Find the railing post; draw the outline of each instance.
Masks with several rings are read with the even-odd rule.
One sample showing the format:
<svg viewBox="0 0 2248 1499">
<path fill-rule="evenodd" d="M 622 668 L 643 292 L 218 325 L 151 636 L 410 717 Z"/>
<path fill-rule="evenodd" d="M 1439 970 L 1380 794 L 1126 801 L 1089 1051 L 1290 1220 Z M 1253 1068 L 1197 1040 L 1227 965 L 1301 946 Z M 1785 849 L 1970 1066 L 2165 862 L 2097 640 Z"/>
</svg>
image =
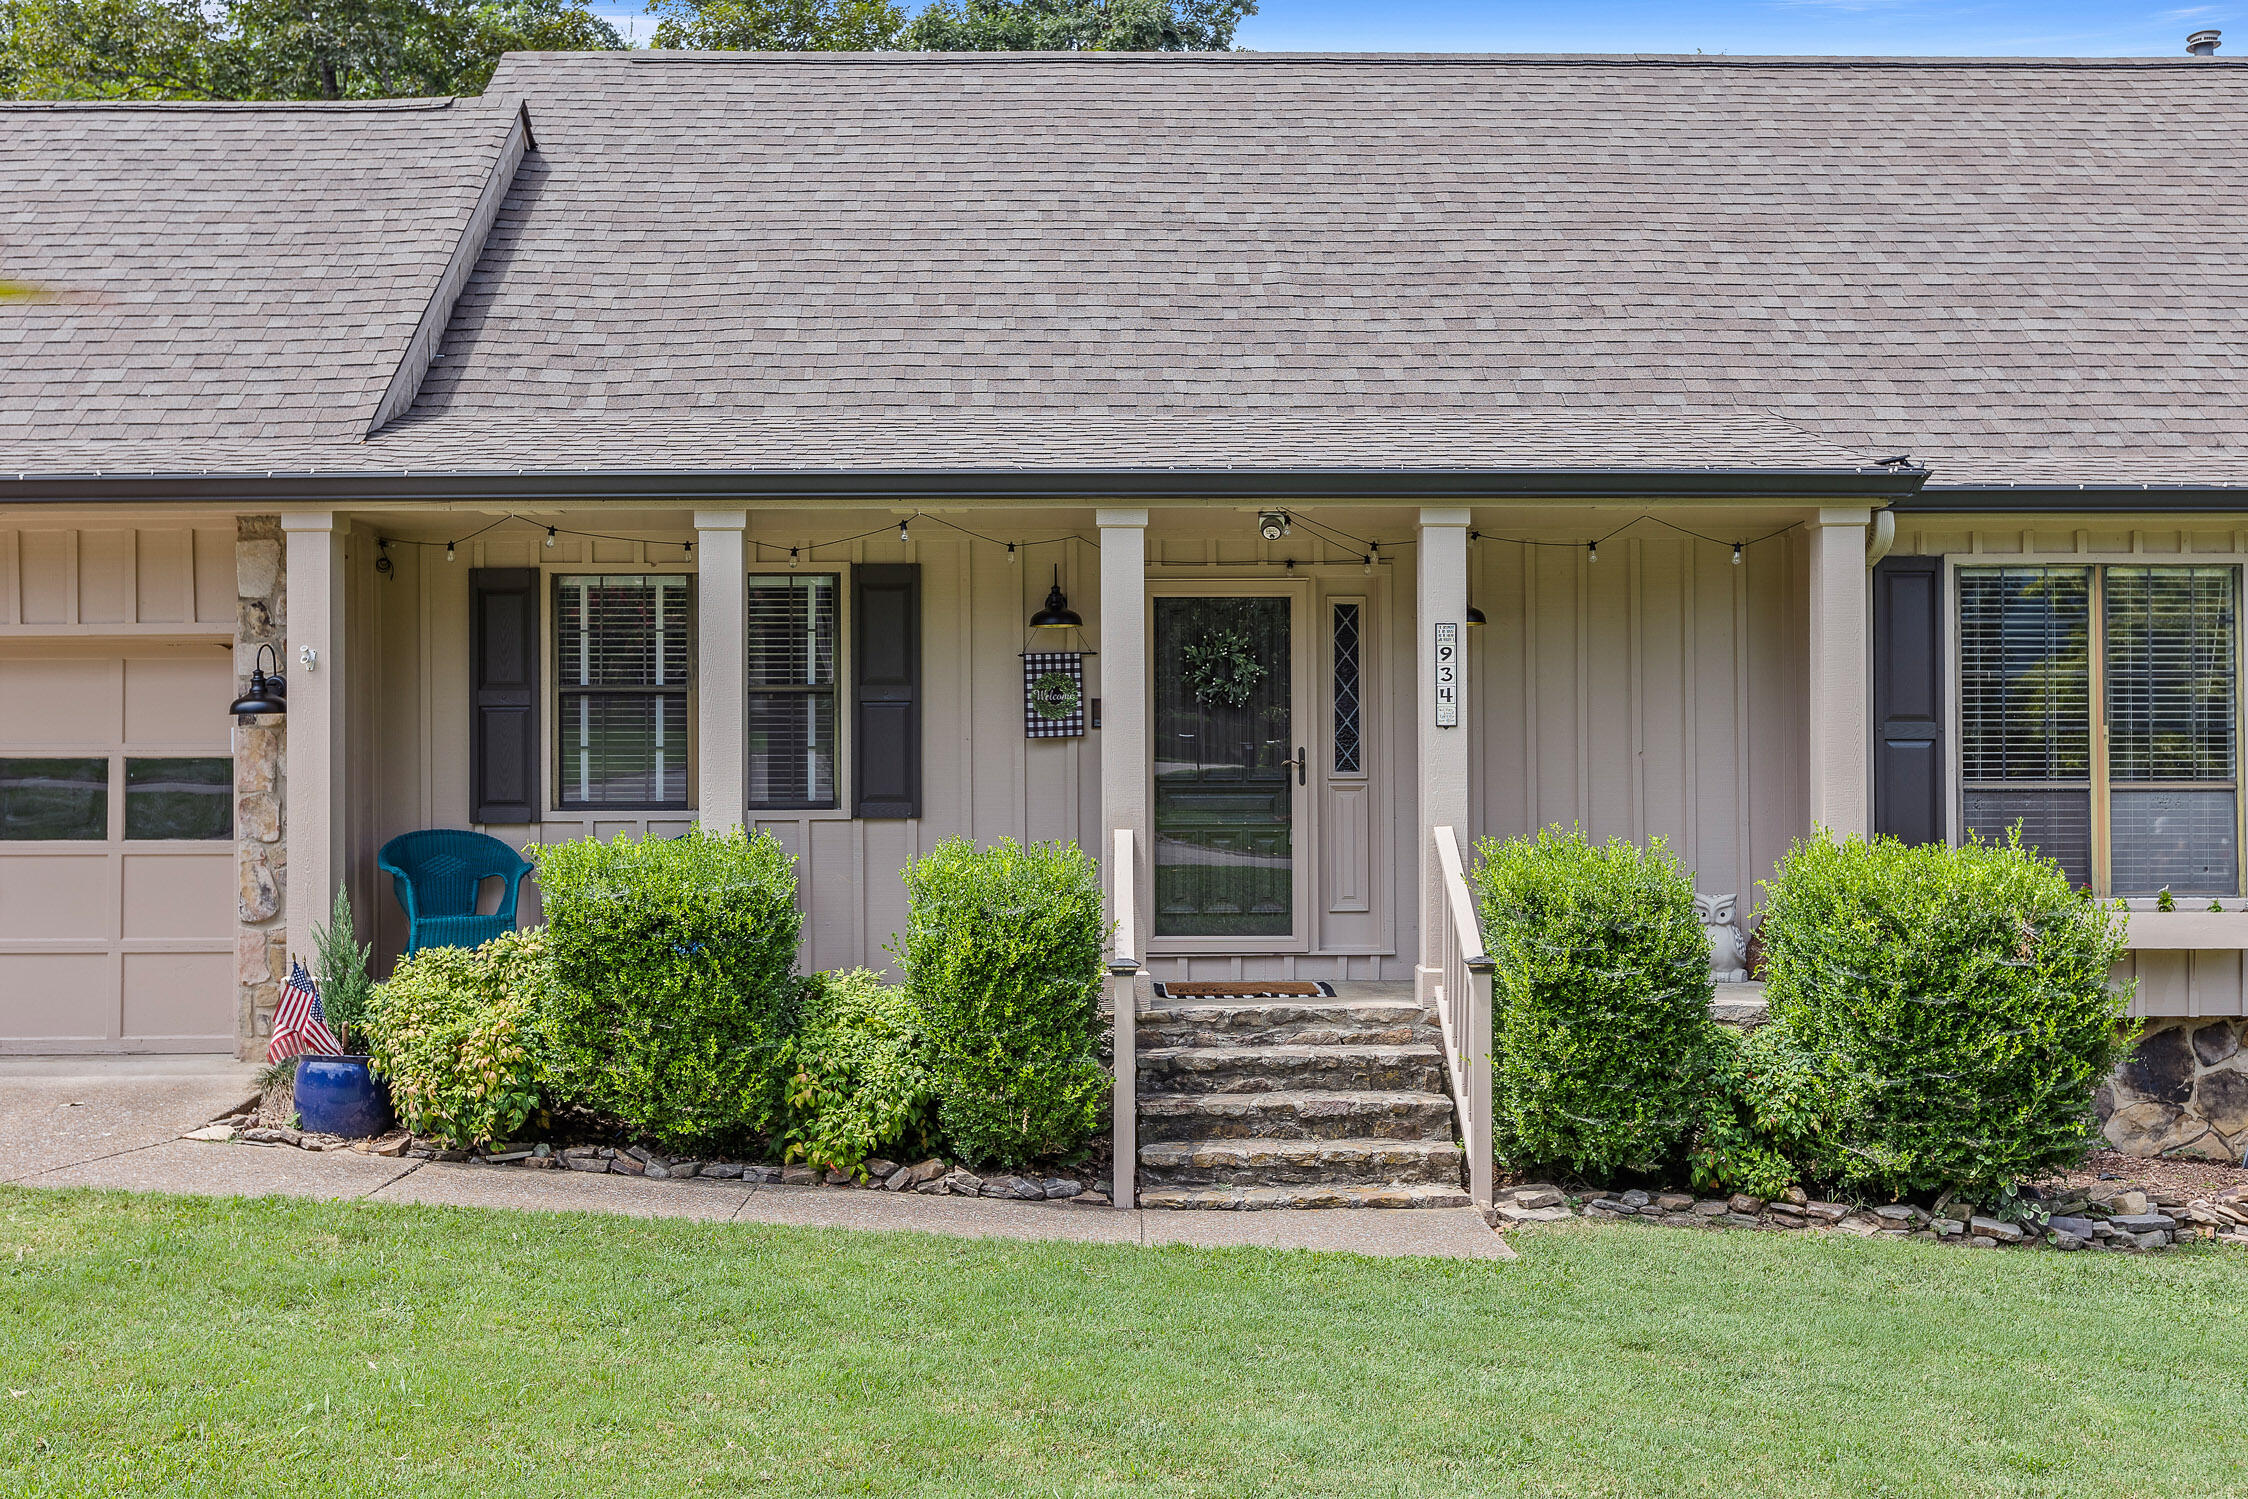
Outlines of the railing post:
<svg viewBox="0 0 2248 1499">
<path fill-rule="evenodd" d="M 1111 1200 L 1116 1208 L 1130 1210 L 1136 1206 L 1136 1003 L 1140 964 L 1137 957 L 1135 916 L 1137 872 L 1133 829 L 1115 828 L 1111 874 L 1112 914 L 1115 925 L 1115 948 L 1106 979 L 1112 1008 L 1112 1155 Z"/>
<path fill-rule="evenodd" d="M 1469 1193 L 1474 1207 L 1486 1211 L 1494 1205 L 1495 1187 L 1493 1089 L 1493 985 L 1495 965 L 1487 956 L 1467 964 L 1469 1001 L 1463 1016 L 1463 1052 L 1467 1058 L 1466 1090 L 1468 1119 L 1464 1121 L 1463 1140 L 1468 1156 Z"/>
</svg>

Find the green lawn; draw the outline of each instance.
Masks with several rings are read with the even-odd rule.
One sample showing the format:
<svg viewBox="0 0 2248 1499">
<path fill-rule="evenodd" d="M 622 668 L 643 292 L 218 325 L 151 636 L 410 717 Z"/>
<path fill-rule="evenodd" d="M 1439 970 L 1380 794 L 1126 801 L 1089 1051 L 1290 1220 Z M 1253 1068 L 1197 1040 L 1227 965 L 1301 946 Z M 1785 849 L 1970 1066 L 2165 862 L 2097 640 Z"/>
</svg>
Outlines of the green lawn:
<svg viewBox="0 0 2248 1499">
<path fill-rule="evenodd" d="M 2248 1494 L 2248 1255 L 2203 1250 L 2151 1257 L 1976 1252 L 1910 1244 L 1574 1224 L 1522 1235 L 1519 1263 L 1386 1262 L 1295 1253 L 1082 1247 L 470 1210 L 56 1194 L 0 1188 L 0 1493 L 551 1495 L 638 1493 L 1786 1494 Z"/>
</svg>

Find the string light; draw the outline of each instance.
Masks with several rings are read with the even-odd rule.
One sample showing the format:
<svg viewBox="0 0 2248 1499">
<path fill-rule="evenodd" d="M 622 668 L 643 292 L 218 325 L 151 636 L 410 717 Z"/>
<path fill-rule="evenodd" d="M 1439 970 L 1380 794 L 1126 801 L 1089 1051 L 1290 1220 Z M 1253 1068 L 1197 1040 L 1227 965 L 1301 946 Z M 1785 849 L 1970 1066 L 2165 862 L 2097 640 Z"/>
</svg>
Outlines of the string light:
<svg viewBox="0 0 2248 1499">
<path fill-rule="evenodd" d="M 1732 563 L 1737 566 L 1743 562 L 1743 547 L 1741 542 L 1735 542 L 1732 546 Z"/>
<path fill-rule="evenodd" d="M 445 559 L 449 564 L 455 561 L 455 544 L 449 541 L 446 545 L 445 552 Z"/>
<path fill-rule="evenodd" d="M 557 528 L 550 526 L 547 528 L 544 546 L 549 549 L 553 549 L 556 545 L 557 539 Z"/>
<path fill-rule="evenodd" d="M 1378 558 L 1380 543 L 1376 541 L 1368 543 L 1369 548 L 1364 561 L 1364 571 L 1367 576 L 1374 575 Z"/>
<path fill-rule="evenodd" d="M 799 562 L 799 549 L 793 546 L 789 549 L 788 558 L 788 565 L 791 570 L 797 569 Z"/>
<path fill-rule="evenodd" d="M 1594 564 L 1598 563 L 1598 541 L 1588 542 L 1588 562 Z"/>
<path fill-rule="evenodd" d="M 1009 542 L 1006 547 L 1007 560 L 1011 566 L 1019 562 L 1017 543 Z"/>
<path fill-rule="evenodd" d="M 902 544 L 909 543 L 908 523 L 907 519 L 901 519 L 898 524 L 898 541 Z"/>
</svg>

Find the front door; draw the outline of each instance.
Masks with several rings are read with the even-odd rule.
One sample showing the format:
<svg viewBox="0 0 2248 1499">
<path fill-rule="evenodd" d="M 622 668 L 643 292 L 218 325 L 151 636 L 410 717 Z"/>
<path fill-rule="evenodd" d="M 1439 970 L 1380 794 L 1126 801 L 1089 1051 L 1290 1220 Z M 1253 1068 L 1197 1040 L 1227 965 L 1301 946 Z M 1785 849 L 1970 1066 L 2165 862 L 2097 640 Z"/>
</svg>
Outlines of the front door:
<svg viewBox="0 0 2248 1499">
<path fill-rule="evenodd" d="M 1304 940 L 1305 727 L 1297 703 L 1297 592 L 1293 589 L 1213 594 L 1158 593 L 1153 599 L 1154 935 L 1174 950 L 1300 951 Z"/>
</svg>

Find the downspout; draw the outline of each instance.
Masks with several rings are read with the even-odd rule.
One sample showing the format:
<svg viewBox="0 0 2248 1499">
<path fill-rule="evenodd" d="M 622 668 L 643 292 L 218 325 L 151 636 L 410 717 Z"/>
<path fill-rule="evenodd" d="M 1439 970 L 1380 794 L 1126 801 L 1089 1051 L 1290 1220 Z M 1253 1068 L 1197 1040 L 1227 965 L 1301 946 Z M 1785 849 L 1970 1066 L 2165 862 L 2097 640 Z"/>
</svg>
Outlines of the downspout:
<svg viewBox="0 0 2248 1499">
<path fill-rule="evenodd" d="M 1894 513 L 1886 508 L 1874 511 L 1870 524 L 1866 549 L 1866 563 L 1869 568 L 1875 566 L 1888 555 L 1894 544 L 1896 526 Z"/>
</svg>

